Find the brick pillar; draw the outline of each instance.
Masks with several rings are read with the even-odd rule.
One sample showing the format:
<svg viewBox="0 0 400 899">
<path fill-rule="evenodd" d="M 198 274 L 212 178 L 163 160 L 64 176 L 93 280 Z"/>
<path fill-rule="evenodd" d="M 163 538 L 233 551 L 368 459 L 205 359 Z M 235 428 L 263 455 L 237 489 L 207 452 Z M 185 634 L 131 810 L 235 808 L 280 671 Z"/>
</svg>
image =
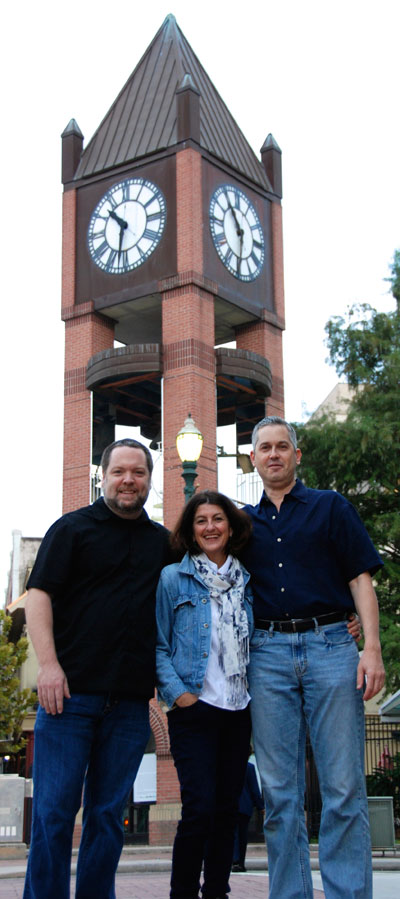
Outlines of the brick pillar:
<svg viewBox="0 0 400 899">
<path fill-rule="evenodd" d="M 64 316 L 66 320 L 65 331 L 65 373 L 64 396 L 64 452 L 63 475 L 63 513 L 90 504 L 90 470 L 92 455 L 92 393 L 85 388 L 86 368 L 88 360 L 96 353 L 113 346 L 114 328 L 113 323 L 91 311 L 92 302 L 71 310 L 70 315 L 64 309 Z"/>
<path fill-rule="evenodd" d="M 275 312 L 271 313 L 265 310 L 261 321 L 245 325 L 237 329 L 236 334 L 237 348 L 254 351 L 270 361 L 272 376 L 272 392 L 266 403 L 266 414 L 284 417 L 284 390 L 282 344 L 282 332 L 285 326 L 284 321 L 284 295 L 283 262 L 282 211 L 281 205 L 277 203 L 271 203 L 272 264 L 273 268 L 273 287 Z"/>
<path fill-rule="evenodd" d="M 167 758 L 157 757 L 157 803 L 149 807 L 149 844 L 155 846 L 172 845 L 175 837 L 177 825 L 181 815 L 181 805 L 179 784 L 172 757 Z M 160 788 L 162 784 L 162 793 Z"/>
<path fill-rule="evenodd" d="M 272 391 L 271 396 L 267 398 L 265 406 L 265 414 L 272 415 L 284 416 L 284 393 L 282 347 L 282 331 L 273 324 L 267 321 L 261 321 L 243 326 L 236 331 L 237 346 L 238 348 L 258 353 L 270 362 L 272 375 Z"/>
<path fill-rule="evenodd" d="M 283 240 L 282 209 L 280 204 L 276 203 L 271 203 L 271 221 L 272 243 L 273 284 L 274 294 L 275 312 L 283 329 L 285 325 L 284 286 Z"/>
<path fill-rule="evenodd" d="M 85 388 L 86 364 L 93 354 L 113 346 L 114 326 L 112 322 L 94 312 L 92 302 L 75 306 L 76 266 L 76 190 L 68 190 L 63 193 L 62 281 L 62 317 L 65 322 L 65 379 L 64 402 L 64 459 L 63 482 L 63 513 L 90 503 L 90 469 L 92 453 L 91 441 L 92 437 L 92 393 Z"/>
<path fill-rule="evenodd" d="M 150 724 L 155 740 L 157 759 L 157 803 L 149 807 L 149 845 L 171 845 L 174 839 L 177 825 L 181 813 L 180 790 L 177 776 L 170 750 L 167 716 L 155 698 L 150 701 Z"/>
<path fill-rule="evenodd" d="M 198 463 L 197 489 L 217 488 L 216 443 L 216 393 L 214 347 L 214 308 L 213 285 L 202 277 L 203 265 L 201 155 L 189 147 L 176 155 L 177 206 L 177 252 L 178 274 L 160 284 L 162 296 L 163 357 L 164 377 L 163 414 L 164 470 L 164 523 L 170 527 L 175 523 L 184 503 L 182 469 L 176 448 L 176 436 L 190 412 L 204 439 L 202 455 Z"/>
</svg>

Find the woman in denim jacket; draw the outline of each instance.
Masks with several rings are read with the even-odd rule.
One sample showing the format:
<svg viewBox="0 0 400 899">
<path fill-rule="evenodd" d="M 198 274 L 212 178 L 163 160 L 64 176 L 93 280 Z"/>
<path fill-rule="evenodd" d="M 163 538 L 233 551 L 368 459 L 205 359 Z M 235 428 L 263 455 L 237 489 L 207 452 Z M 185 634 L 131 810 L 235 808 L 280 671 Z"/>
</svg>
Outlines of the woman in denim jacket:
<svg viewBox="0 0 400 899">
<path fill-rule="evenodd" d="M 169 707 L 168 720 L 171 749 L 180 782 L 182 811 L 174 844 L 170 899 L 198 899 L 201 869 L 204 861 L 203 899 L 224 899 L 228 891 L 239 798 L 245 777 L 251 730 L 246 671 L 249 658 L 249 640 L 253 629 L 252 596 L 248 585 L 249 575 L 235 557 L 251 536 L 250 518 L 219 492 L 205 491 L 195 494 L 185 508 L 172 534 L 172 544 L 177 551 L 186 553 L 182 561 L 162 569 L 157 592 L 157 685 L 159 694 Z"/>
</svg>

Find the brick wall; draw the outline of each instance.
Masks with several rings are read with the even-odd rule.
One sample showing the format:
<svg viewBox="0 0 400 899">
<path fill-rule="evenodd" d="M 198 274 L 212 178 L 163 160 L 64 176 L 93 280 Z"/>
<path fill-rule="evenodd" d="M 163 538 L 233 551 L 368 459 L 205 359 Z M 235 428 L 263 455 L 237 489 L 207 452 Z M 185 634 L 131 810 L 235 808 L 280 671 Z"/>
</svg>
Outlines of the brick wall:
<svg viewBox="0 0 400 899">
<path fill-rule="evenodd" d="M 284 416 L 284 393 L 282 347 L 282 330 L 266 320 L 239 327 L 236 334 L 238 349 L 250 350 L 263 356 L 270 361 L 272 376 L 272 392 L 266 403 L 266 414 Z"/>
<path fill-rule="evenodd" d="M 63 193 L 62 220 L 62 283 L 61 287 L 62 303 L 62 309 L 66 307 L 70 307 L 74 304 L 75 296 L 76 262 L 76 245 L 75 241 L 76 227 L 76 190 Z"/>
<path fill-rule="evenodd" d="M 204 439 L 202 454 L 198 463 L 197 489 L 217 486 L 216 453 L 216 400 L 214 342 L 214 298 L 209 285 L 203 279 L 203 243 L 201 155 L 191 148 L 178 152 L 176 160 L 177 188 L 177 251 L 178 275 L 162 285 L 162 318 L 163 340 L 164 390 L 164 520 L 169 527 L 175 523 L 184 501 L 182 470 L 176 447 L 176 436 L 190 412 Z"/>
<path fill-rule="evenodd" d="M 79 314 L 79 306 L 72 311 L 64 310 L 64 315 L 67 319 L 65 325 L 65 371 L 64 394 L 64 450 L 63 513 L 90 503 L 90 480 L 92 425 L 92 393 L 85 388 L 86 365 L 89 359 L 95 353 L 113 346 L 113 324 L 95 313 L 82 310 L 83 314 Z"/>
<path fill-rule="evenodd" d="M 269 415 L 276 415 L 284 417 L 284 390 L 282 344 L 282 332 L 285 326 L 284 317 L 284 283 L 283 260 L 282 209 L 278 203 L 271 203 L 272 264 L 273 274 L 274 314 L 264 311 L 264 320 L 242 326 L 236 332 L 237 348 L 253 351 L 267 358 L 271 365 L 272 379 L 272 392 L 266 403 L 265 413 Z"/>
<path fill-rule="evenodd" d="M 271 203 L 271 222 L 272 244 L 273 272 L 273 283 L 275 310 L 279 320 L 284 328 L 285 309 L 284 306 L 284 276 L 283 243 L 282 210 L 281 204 Z"/>
<path fill-rule="evenodd" d="M 91 356 L 95 353 L 113 346 L 114 330 L 113 323 L 94 312 L 92 301 L 76 306 L 75 301 L 76 271 L 76 190 L 64 192 L 63 201 L 62 272 L 62 317 L 65 322 L 65 370 L 64 393 L 64 448 L 63 479 L 63 513 L 90 503 L 90 472 L 92 448 L 92 393 L 85 388 L 86 365 Z"/>
<path fill-rule="evenodd" d="M 149 845 L 171 845 L 174 839 L 177 823 L 180 817 L 181 808 L 179 783 L 170 750 L 167 717 L 157 701 L 153 699 L 150 704 L 150 722 L 156 745 L 157 763 L 157 805 L 151 805 L 149 811 Z"/>
<path fill-rule="evenodd" d="M 202 208 L 202 162 L 201 155 L 198 151 L 188 148 L 177 153 L 176 158 L 177 219 L 177 262 L 178 272 L 182 272 L 192 270 L 199 273 L 203 273 L 203 231 Z"/>
</svg>

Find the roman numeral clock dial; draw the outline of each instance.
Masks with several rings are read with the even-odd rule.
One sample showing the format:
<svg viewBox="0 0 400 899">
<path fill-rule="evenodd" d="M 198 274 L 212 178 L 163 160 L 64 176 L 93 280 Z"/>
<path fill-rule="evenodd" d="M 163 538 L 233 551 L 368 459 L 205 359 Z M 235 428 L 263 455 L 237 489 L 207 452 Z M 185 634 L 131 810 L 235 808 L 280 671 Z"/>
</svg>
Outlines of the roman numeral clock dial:
<svg viewBox="0 0 400 899">
<path fill-rule="evenodd" d="M 263 266 L 265 253 L 265 244 L 262 228 L 254 206 L 243 192 L 234 186 L 225 184 L 217 188 L 211 198 L 209 213 L 210 229 L 215 248 L 222 262 L 232 275 L 242 281 L 247 282 L 255 280 L 260 273 Z"/>
<path fill-rule="evenodd" d="M 102 198 L 97 205 L 90 219 L 87 241 L 90 254 L 97 267 L 110 274 L 120 274 L 128 272 L 140 266 L 154 251 L 161 239 L 166 221 L 166 202 L 161 190 L 150 181 L 142 178 L 131 178 L 114 185 Z"/>
</svg>

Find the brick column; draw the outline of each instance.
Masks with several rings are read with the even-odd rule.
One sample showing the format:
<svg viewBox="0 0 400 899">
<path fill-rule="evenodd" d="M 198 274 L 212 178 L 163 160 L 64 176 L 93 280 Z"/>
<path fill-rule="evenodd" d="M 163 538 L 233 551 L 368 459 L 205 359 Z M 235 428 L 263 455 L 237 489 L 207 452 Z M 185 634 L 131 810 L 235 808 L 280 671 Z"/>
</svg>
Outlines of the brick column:
<svg viewBox="0 0 400 899">
<path fill-rule="evenodd" d="M 149 807 L 149 845 L 172 845 L 175 836 L 177 824 L 181 814 L 180 788 L 176 771 L 170 751 L 167 717 L 165 713 L 161 708 L 156 699 L 150 701 L 150 723 L 155 740 L 157 759 L 157 803 Z"/>
<path fill-rule="evenodd" d="M 282 332 L 285 326 L 284 317 L 283 245 L 282 228 L 282 209 L 280 204 L 271 202 L 272 265 L 273 269 L 274 313 L 264 310 L 263 320 L 243 326 L 237 329 L 236 336 L 237 348 L 253 351 L 265 357 L 270 362 L 272 375 L 272 392 L 266 403 L 266 414 L 284 417 L 284 391 L 282 341 Z"/>
<path fill-rule="evenodd" d="M 164 387 L 163 404 L 164 480 L 164 523 L 170 527 L 175 523 L 184 503 L 182 470 L 176 447 L 176 436 L 190 411 L 204 438 L 202 455 L 198 463 L 198 476 L 196 483 L 198 489 L 217 487 L 216 447 L 216 393 L 214 347 L 214 306 L 213 285 L 202 277 L 203 265 L 201 154 L 190 148 L 178 153 L 176 159 L 177 205 L 177 250 L 178 274 L 161 284 L 162 308 Z"/>
<path fill-rule="evenodd" d="M 86 369 L 87 363 L 93 354 L 113 346 L 114 326 L 112 322 L 94 312 L 92 302 L 75 306 L 76 262 L 76 190 L 64 191 L 63 200 L 62 277 L 62 317 L 65 322 L 65 378 L 64 401 L 64 456 L 63 479 L 63 513 L 90 503 L 90 471 L 92 452 L 92 396 L 85 386 Z"/>
<path fill-rule="evenodd" d="M 276 203 L 271 203 L 271 222 L 272 244 L 273 282 L 274 293 L 275 311 L 283 329 L 285 325 L 284 286 L 283 238 L 282 211 L 281 205 Z"/>
<path fill-rule="evenodd" d="M 92 392 L 85 387 L 87 363 L 92 355 L 113 346 L 114 328 L 113 323 L 91 311 L 93 303 L 86 303 L 82 308 L 76 307 L 68 313 L 64 309 L 65 327 L 65 373 L 64 396 L 64 452 L 63 475 L 63 513 L 90 503 L 90 474 L 92 454 Z"/>
<path fill-rule="evenodd" d="M 272 391 L 265 404 L 265 414 L 272 415 L 284 416 L 284 393 L 282 347 L 282 331 L 276 325 L 266 321 L 262 321 L 246 325 L 237 330 L 236 335 L 237 347 L 246 350 L 250 350 L 261 355 L 270 362 L 272 375 Z"/>
</svg>

